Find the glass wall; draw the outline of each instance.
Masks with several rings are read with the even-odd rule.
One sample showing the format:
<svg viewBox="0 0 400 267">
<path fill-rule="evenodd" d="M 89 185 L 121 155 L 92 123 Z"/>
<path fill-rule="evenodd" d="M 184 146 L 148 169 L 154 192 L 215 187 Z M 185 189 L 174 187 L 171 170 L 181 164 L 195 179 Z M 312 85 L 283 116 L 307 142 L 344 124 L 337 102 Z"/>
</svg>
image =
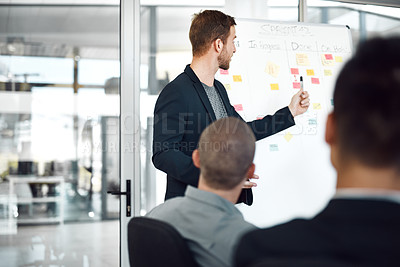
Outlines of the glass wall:
<svg viewBox="0 0 400 267">
<path fill-rule="evenodd" d="M 333 1 L 311 0 L 307 1 L 308 7 L 307 22 L 332 24 L 339 25 L 349 25 L 355 49 L 358 43 L 369 38 L 380 36 L 388 36 L 400 33 L 400 23 L 399 8 L 387 7 L 370 5 L 352 4 L 346 4 Z"/>
<path fill-rule="evenodd" d="M 0 236 L 1 258 L 7 266 L 36 266 L 40 265 L 59 266 L 118 266 L 118 234 L 119 198 L 105 193 L 109 190 L 119 190 L 119 82 L 120 76 L 119 5 L 74 5 L 65 5 L 44 4 L 40 1 L 30 1 L 32 5 L 8 3 L 0 3 Z M 107 233 L 102 230 L 103 225 L 109 226 Z M 95 223 L 111 219 L 108 223 Z M 71 222 L 81 222 L 76 227 Z M 109 247 L 117 248 L 110 251 Z"/>
<path fill-rule="evenodd" d="M 105 194 L 107 190 L 119 189 L 119 140 L 118 133 L 120 65 L 119 58 L 119 5 L 86 6 L 22 5 L 9 5 L 1 4 L 0 9 L 0 180 L 0 195 L 17 198 L 12 217 L 6 216 L 0 220 L 11 220 L 19 225 L 27 224 L 102 220 L 107 219 L 117 219 L 119 215 L 119 203 L 117 197 Z"/>
</svg>

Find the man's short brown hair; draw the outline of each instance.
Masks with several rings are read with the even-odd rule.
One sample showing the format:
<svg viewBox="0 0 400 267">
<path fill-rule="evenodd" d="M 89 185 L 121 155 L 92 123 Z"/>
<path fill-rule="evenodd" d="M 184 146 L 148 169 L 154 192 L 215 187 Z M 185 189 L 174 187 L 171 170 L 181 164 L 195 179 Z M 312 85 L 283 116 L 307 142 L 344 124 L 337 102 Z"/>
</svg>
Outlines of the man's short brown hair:
<svg viewBox="0 0 400 267">
<path fill-rule="evenodd" d="M 208 50 L 212 41 L 219 39 L 225 44 L 228 37 L 230 33 L 230 27 L 236 25 L 234 18 L 219 11 L 215 10 L 206 10 L 193 15 L 192 23 L 190 29 L 189 36 L 192 46 L 192 50 L 193 56 L 201 56 L 205 54 Z"/>
<path fill-rule="evenodd" d="M 202 133 L 199 141 L 200 171 L 203 178 L 207 185 L 215 189 L 223 189 L 228 190 L 233 188 L 243 181 L 253 161 L 255 150 L 255 142 L 256 140 L 252 131 L 248 125 L 240 119 L 232 117 L 228 117 L 216 121 L 208 126 Z"/>
</svg>

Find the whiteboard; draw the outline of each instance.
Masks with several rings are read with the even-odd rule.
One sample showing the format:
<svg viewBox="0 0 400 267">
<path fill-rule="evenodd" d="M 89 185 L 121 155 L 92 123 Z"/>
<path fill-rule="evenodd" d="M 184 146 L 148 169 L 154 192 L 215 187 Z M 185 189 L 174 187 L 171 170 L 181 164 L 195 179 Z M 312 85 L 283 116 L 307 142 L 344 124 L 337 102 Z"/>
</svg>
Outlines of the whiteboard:
<svg viewBox="0 0 400 267">
<path fill-rule="evenodd" d="M 237 19 L 235 44 L 237 48 L 228 71 L 219 70 L 215 77 L 223 83 L 228 93 L 231 103 L 242 117 L 247 121 L 258 119 L 268 114 L 273 114 L 279 109 L 289 104 L 291 98 L 299 89 L 301 75 L 304 81 L 304 89 L 310 93 L 311 105 L 306 113 L 295 118 L 296 125 L 280 133 L 257 142 L 255 160 L 256 172 L 261 177 L 257 182 L 258 186 L 253 189 L 254 201 L 253 206 L 238 205 L 246 220 L 260 227 L 275 225 L 297 217 L 312 217 L 325 206 L 334 193 L 336 182 L 336 174 L 330 162 L 330 150 L 324 140 L 326 119 L 333 106 L 332 96 L 336 78 L 344 64 L 352 56 L 352 42 L 349 28 L 345 26 L 338 26 L 317 24 L 287 23 L 257 20 Z"/>
</svg>

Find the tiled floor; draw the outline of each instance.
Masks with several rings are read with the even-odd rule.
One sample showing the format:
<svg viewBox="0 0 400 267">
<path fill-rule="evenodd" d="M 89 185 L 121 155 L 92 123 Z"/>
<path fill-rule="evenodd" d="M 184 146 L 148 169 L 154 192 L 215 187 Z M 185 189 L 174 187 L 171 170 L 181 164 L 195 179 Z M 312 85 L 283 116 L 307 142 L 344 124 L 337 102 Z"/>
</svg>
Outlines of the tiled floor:
<svg viewBox="0 0 400 267">
<path fill-rule="evenodd" d="M 58 225 L 34 226 L 24 226 L 18 227 L 18 234 L 14 235 L 0 235 L 0 267 L 31 267 L 35 266 L 48 267 L 106 267 L 119 266 L 119 221 L 112 221 L 85 223 L 81 223 Z"/>
</svg>

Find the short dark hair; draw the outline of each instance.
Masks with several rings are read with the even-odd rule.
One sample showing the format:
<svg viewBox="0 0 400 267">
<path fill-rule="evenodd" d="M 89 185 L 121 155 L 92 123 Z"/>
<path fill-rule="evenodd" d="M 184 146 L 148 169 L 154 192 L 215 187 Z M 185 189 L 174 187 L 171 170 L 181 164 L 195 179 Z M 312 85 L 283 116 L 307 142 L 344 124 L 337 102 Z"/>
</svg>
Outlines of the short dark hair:
<svg viewBox="0 0 400 267">
<path fill-rule="evenodd" d="M 200 171 L 207 185 L 216 189 L 232 189 L 243 181 L 253 161 L 255 150 L 255 137 L 252 131 L 248 125 L 240 119 L 232 117 L 228 117 L 216 121 L 208 126 L 201 135 L 198 148 L 200 157 Z"/>
<path fill-rule="evenodd" d="M 334 93 L 334 115 L 337 128 L 338 140 L 342 153 L 341 158 L 355 159 L 366 165 L 374 167 L 389 167 L 393 166 L 400 170 L 400 51 L 400 37 L 380 38 L 368 40 L 359 46 L 355 55 L 343 68 L 337 80 Z"/>
<path fill-rule="evenodd" d="M 234 18 L 220 11 L 214 10 L 205 10 L 199 13 L 194 14 L 191 25 L 190 29 L 189 36 L 192 46 L 192 50 L 193 56 L 201 56 L 205 54 L 208 50 L 212 41 L 219 39 L 225 44 L 228 37 L 230 33 L 230 27 L 236 25 Z"/>
</svg>

